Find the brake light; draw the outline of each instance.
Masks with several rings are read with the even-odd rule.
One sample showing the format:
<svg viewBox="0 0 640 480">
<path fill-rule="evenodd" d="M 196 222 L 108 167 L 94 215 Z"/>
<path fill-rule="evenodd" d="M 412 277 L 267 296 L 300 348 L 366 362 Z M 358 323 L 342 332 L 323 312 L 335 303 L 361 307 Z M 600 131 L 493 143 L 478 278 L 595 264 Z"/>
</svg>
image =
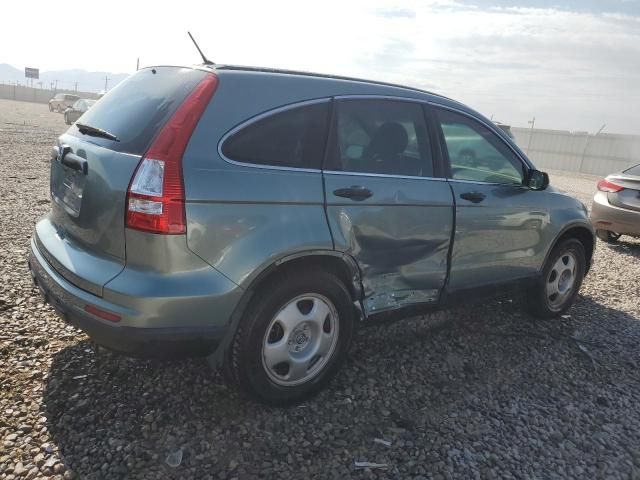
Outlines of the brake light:
<svg viewBox="0 0 640 480">
<path fill-rule="evenodd" d="M 163 234 L 182 234 L 186 233 L 184 186 L 182 168 L 182 157 L 193 132 L 196 126 L 217 88 L 218 80 L 214 74 L 207 74 L 183 102 L 157 136 L 137 167 L 128 190 L 127 197 L 126 227 L 147 232 Z"/>
<path fill-rule="evenodd" d="M 607 180 L 608 179 L 603 179 L 598 182 L 597 187 L 598 190 L 603 192 L 614 193 L 618 192 L 624 189 L 625 188 L 621 186 Z"/>
</svg>

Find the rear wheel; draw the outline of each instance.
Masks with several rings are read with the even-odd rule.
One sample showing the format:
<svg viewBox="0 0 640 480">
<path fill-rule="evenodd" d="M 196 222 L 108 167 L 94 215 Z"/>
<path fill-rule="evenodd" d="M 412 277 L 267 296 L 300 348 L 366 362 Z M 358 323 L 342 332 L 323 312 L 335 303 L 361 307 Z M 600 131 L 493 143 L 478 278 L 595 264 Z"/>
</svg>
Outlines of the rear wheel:
<svg viewBox="0 0 640 480">
<path fill-rule="evenodd" d="M 231 374 L 244 391 L 266 403 L 280 405 L 298 402 L 320 391 L 336 373 L 348 350 L 353 333 L 355 319 L 351 296 L 340 280 L 327 272 L 316 270 L 279 277 L 254 299 L 236 333 L 229 358 Z"/>
<path fill-rule="evenodd" d="M 528 310 L 535 316 L 541 318 L 552 318 L 560 316 L 570 308 L 576 298 L 582 283 L 586 269 L 586 257 L 584 247 L 580 241 L 574 238 L 570 238 L 562 241 L 554 247 L 548 258 L 542 273 L 542 277 L 534 291 L 527 299 Z"/>
<path fill-rule="evenodd" d="M 598 238 L 607 243 L 616 243 L 619 239 L 621 236 L 621 234 L 605 230 L 601 230 L 599 229 L 595 231 Z"/>
</svg>

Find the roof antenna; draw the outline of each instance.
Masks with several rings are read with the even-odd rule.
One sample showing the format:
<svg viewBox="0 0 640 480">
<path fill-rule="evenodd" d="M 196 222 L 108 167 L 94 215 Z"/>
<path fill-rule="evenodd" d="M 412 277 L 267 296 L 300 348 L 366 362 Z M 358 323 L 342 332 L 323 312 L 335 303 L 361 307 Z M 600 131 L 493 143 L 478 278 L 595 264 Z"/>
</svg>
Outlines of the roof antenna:
<svg viewBox="0 0 640 480">
<path fill-rule="evenodd" d="M 201 50 L 194 38 L 189 31 L 187 33 L 193 42 L 196 48 L 200 54 L 203 60 L 203 64 L 206 65 L 215 65 L 215 63 L 206 58 L 206 57 Z"/>
</svg>

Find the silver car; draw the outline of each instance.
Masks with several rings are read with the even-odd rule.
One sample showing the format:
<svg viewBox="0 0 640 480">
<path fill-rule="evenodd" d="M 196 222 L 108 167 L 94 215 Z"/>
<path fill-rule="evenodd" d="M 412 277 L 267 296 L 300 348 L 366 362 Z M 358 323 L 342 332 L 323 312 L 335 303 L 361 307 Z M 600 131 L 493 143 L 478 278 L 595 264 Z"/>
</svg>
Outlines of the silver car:
<svg viewBox="0 0 640 480">
<path fill-rule="evenodd" d="M 69 107 L 81 97 L 71 94 L 57 93 L 54 97 L 50 99 L 48 103 L 49 111 L 63 112 L 67 108 Z"/>
<path fill-rule="evenodd" d="M 314 74 L 231 66 L 182 68 L 161 66 L 142 69 L 109 92 L 61 137 L 51 151 L 52 210 L 35 225 L 29 263 L 36 284 L 65 320 L 85 331 L 97 343 L 130 355 L 205 354 L 245 391 L 266 403 L 281 404 L 298 401 L 324 388 L 344 360 L 356 328 L 382 315 L 438 309 L 470 298 L 507 291 L 526 292 L 525 305 L 536 316 L 548 318 L 561 315 L 572 305 L 591 263 L 595 237 L 583 204 L 550 186 L 547 174 L 539 171 L 503 131 L 486 118 L 458 102 L 425 91 L 377 82 Z M 462 153 L 467 147 L 483 153 L 472 163 Z"/>
<path fill-rule="evenodd" d="M 94 105 L 97 100 L 91 99 L 80 99 L 73 103 L 73 105 L 65 109 L 64 114 L 64 119 L 66 124 L 70 125 L 75 122 L 90 108 Z"/>
<path fill-rule="evenodd" d="M 596 229 L 597 236 L 605 242 L 614 243 L 623 235 L 640 237 L 640 165 L 635 165 L 619 173 L 613 174 L 598 182 L 597 191 L 594 197 L 591 214 L 591 219 Z"/>
</svg>

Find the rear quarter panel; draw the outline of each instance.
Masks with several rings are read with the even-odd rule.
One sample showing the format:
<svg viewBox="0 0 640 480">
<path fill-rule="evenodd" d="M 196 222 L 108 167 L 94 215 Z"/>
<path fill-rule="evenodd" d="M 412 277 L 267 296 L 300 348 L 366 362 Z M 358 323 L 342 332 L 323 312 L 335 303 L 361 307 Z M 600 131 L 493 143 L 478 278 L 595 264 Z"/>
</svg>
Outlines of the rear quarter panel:
<svg viewBox="0 0 640 480">
<path fill-rule="evenodd" d="M 300 88 L 297 83 L 280 77 L 272 81 L 249 74 L 221 74 L 218 89 L 194 133 L 185 154 L 183 167 L 185 184 L 188 246 L 191 250 L 234 282 L 245 287 L 263 270 L 285 256 L 307 251 L 333 250 L 333 243 L 325 216 L 322 178 L 321 171 L 286 170 L 232 163 L 222 158 L 219 152 L 219 140 L 232 128 L 256 115 L 280 106 L 314 98 L 324 98 L 321 90 Z"/>
</svg>

